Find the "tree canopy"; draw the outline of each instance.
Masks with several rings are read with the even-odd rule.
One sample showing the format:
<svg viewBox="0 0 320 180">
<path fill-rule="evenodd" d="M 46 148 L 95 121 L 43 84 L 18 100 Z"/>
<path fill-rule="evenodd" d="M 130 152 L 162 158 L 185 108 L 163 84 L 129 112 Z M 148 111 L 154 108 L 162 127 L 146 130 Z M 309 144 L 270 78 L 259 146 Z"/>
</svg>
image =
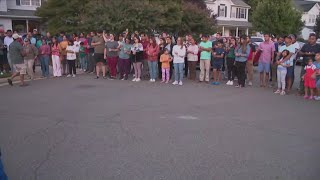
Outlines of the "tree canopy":
<svg viewBox="0 0 320 180">
<path fill-rule="evenodd" d="M 207 9 L 203 0 L 141 0 L 137 1 L 125 0 L 48 0 L 38 9 L 35 14 L 43 18 L 43 22 L 46 23 L 49 31 L 55 33 L 60 31 L 75 32 L 103 29 L 111 32 L 120 33 L 127 29 L 130 31 L 135 31 L 135 30 L 147 32 L 156 31 L 163 31 L 175 33 L 182 35 L 189 33 L 209 33 L 213 32 L 215 23 L 215 18 L 211 16 L 211 12 Z"/>
<path fill-rule="evenodd" d="M 318 38 L 320 34 L 320 33 L 320 12 L 316 19 L 316 22 L 314 27 L 314 31 L 316 34 Z"/>
<path fill-rule="evenodd" d="M 259 2 L 256 7 L 252 15 L 253 24 L 255 29 L 263 33 L 269 33 L 279 35 L 294 33 L 298 33 L 301 29 L 304 24 L 301 19 L 301 12 L 293 8 L 292 0 L 265 0 Z"/>
</svg>

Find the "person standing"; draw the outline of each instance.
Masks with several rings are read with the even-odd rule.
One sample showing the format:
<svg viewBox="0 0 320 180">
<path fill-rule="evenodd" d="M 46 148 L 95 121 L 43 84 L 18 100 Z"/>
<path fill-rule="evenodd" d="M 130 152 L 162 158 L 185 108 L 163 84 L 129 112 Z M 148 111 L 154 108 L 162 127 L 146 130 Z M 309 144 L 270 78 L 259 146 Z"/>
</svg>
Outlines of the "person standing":
<svg viewBox="0 0 320 180">
<path fill-rule="evenodd" d="M 162 70 L 162 65 L 161 67 L 162 62 L 161 64 L 160 59 L 161 56 L 164 52 L 166 48 L 166 41 L 164 37 L 161 37 L 160 40 L 159 48 L 158 61 L 159 59 L 158 64 L 158 73 L 159 71 L 158 76 L 160 80 L 162 77 L 162 73 L 160 73 Z"/>
<path fill-rule="evenodd" d="M 73 43 L 72 41 L 69 41 L 69 45 L 68 45 L 66 50 L 67 52 L 67 61 L 69 69 L 69 75 L 68 73 L 67 77 L 76 77 L 76 57 L 77 59 L 76 52 L 77 48 Z"/>
<path fill-rule="evenodd" d="M 248 86 L 252 86 L 253 84 L 254 65 L 253 64 L 256 53 L 256 49 L 255 44 L 254 46 L 251 42 L 251 38 L 248 36 L 247 38 L 248 42 L 247 42 L 250 47 L 250 52 L 246 65 L 247 72 Z"/>
<path fill-rule="evenodd" d="M 235 60 L 236 64 L 235 65 L 237 69 L 238 83 L 237 88 L 241 88 L 245 87 L 245 77 L 246 75 L 245 70 L 246 66 L 246 62 L 249 56 L 250 52 L 250 47 L 247 43 L 247 36 L 243 35 L 240 39 L 240 43 L 239 44 L 235 50 L 235 56 L 236 56 Z"/>
<path fill-rule="evenodd" d="M 114 34 L 110 34 L 109 38 L 110 38 L 106 43 L 106 44 L 104 52 L 104 58 L 107 59 L 108 64 L 110 69 L 110 79 L 112 80 L 116 79 L 117 75 L 117 67 L 119 56 L 118 51 L 119 53 L 120 47 L 120 45 L 118 41 L 115 41 L 115 36 Z"/>
<path fill-rule="evenodd" d="M 269 80 L 269 76 L 270 72 L 271 62 L 273 62 L 275 49 L 274 43 L 270 40 L 270 36 L 269 34 L 265 34 L 264 37 L 264 42 L 262 42 L 259 46 L 258 50 L 261 51 L 261 54 L 259 59 L 259 63 L 258 67 L 260 75 L 260 87 L 266 87 Z"/>
<path fill-rule="evenodd" d="M 92 38 L 96 35 L 94 34 L 96 33 L 92 32 L 88 34 L 87 33 L 87 37 L 88 45 L 87 43 L 88 58 L 87 56 L 88 62 L 88 66 L 87 73 L 93 73 L 95 68 L 94 50 L 94 48 L 91 44 L 92 42 Z"/>
<path fill-rule="evenodd" d="M 60 49 L 60 57 L 62 69 L 62 75 L 66 75 L 67 65 L 66 57 L 67 55 L 66 49 L 68 45 L 68 40 L 66 36 L 65 35 L 62 37 L 63 39 L 60 43 L 59 45 Z"/>
<path fill-rule="evenodd" d="M 181 37 L 180 36 L 177 40 L 177 46 L 176 44 L 173 48 L 172 54 L 173 52 L 173 59 L 175 74 L 175 80 L 173 83 L 173 85 L 178 85 L 182 86 L 183 84 L 182 79 L 183 81 L 184 71 L 183 73 L 184 63 L 184 59 L 186 55 L 186 48 L 183 44 L 183 41 Z"/>
<path fill-rule="evenodd" d="M 24 57 L 24 62 L 26 65 L 27 69 L 27 73 L 33 81 L 34 78 L 33 67 L 34 62 L 36 59 L 38 55 L 38 49 L 32 44 L 30 44 L 30 40 L 27 38 L 25 38 L 24 41 L 23 51 L 27 54 Z"/>
<path fill-rule="evenodd" d="M 80 42 L 79 55 L 80 63 L 80 67 L 82 71 L 86 72 L 87 68 L 87 57 L 86 48 L 84 44 L 84 42 Z"/>
<path fill-rule="evenodd" d="M 7 58 L 10 68 L 13 73 L 14 69 L 13 71 L 13 65 L 11 61 L 10 54 L 11 54 L 10 51 L 10 45 L 14 40 L 12 36 L 12 30 L 7 30 L 6 37 L 4 39 L 4 45 L 6 49 L 7 47 Z"/>
<path fill-rule="evenodd" d="M 315 60 L 315 55 L 318 53 L 320 53 L 320 45 L 316 43 L 317 39 L 316 34 L 312 33 L 309 37 L 308 42 L 309 43 L 305 44 L 304 45 L 301 49 L 299 53 L 299 55 L 303 57 L 303 59 L 300 76 L 301 78 L 304 76 L 305 72 L 305 67 L 307 64 L 308 59 L 310 59 L 311 58 L 314 62 Z M 299 87 L 299 95 L 304 95 L 305 91 L 304 90 L 304 81 L 301 79 Z"/>
<path fill-rule="evenodd" d="M 162 82 L 160 83 L 169 83 L 170 77 L 170 63 L 172 60 L 172 58 L 170 54 L 169 55 L 169 50 L 167 49 L 165 49 L 163 54 L 160 57 L 161 66 L 162 70 Z"/>
<path fill-rule="evenodd" d="M 190 45 L 191 45 L 191 41 L 192 37 L 189 33 L 189 35 L 187 35 L 185 40 L 184 45 L 186 48 L 187 50 Z M 184 75 L 187 79 L 188 75 L 189 68 L 188 67 L 189 63 L 188 65 L 188 59 L 186 55 L 185 60 Z"/>
<path fill-rule="evenodd" d="M 104 54 L 105 44 L 104 38 L 102 37 L 102 33 L 103 33 L 100 29 L 97 33 L 97 36 L 94 36 L 92 39 L 91 46 L 95 47 L 94 48 L 94 57 L 96 65 L 96 78 L 94 79 L 99 79 L 100 74 L 100 70 L 102 67 L 103 77 L 105 80 L 106 78 L 106 70 L 105 66 L 106 62 L 104 58 Z"/>
<path fill-rule="evenodd" d="M 282 57 L 282 58 L 278 60 L 277 60 L 276 64 L 278 65 L 277 70 L 277 77 L 278 87 L 277 91 L 273 92 L 276 94 L 284 95 L 286 94 L 285 90 L 286 86 L 286 80 L 287 68 L 289 64 L 286 64 L 289 62 L 287 58 L 286 57 L 291 53 L 287 50 L 285 50 L 281 53 Z"/>
<path fill-rule="evenodd" d="M 200 82 L 203 82 L 205 80 L 208 84 L 209 82 L 209 75 L 210 71 L 211 57 L 212 46 L 212 42 L 208 41 L 208 37 L 207 35 L 203 35 L 202 37 L 202 41 L 199 46 L 199 49 L 201 53 L 200 56 L 200 79 L 199 77 Z"/>
<path fill-rule="evenodd" d="M 56 77 L 61 77 L 62 73 L 61 75 L 61 69 L 60 52 L 60 47 L 58 41 L 56 37 L 53 37 L 52 40 L 51 50 L 52 54 L 52 60 L 53 72 L 53 76 Z"/>
<path fill-rule="evenodd" d="M 49 62 L 51 53 L 50 46 L 46 44 L 46 40 L 44 37 L 42 40 L 42 44 L 39 49 L 40 54 L 40 58 L 42 74 L 43 77 L 49 78 Z"/>
<path fill-rule="evenodd" d="M 174 43 L 173 45 L 172 40 L 170 36 L 166 36 L 166 46 L 165 48 L 169 50 L 169 54 L 172 56 L 173 56 L 172 51 L 173 51 Z M 171 61 L 170 64 L 170 78 L 172 78 L 173 68 L 173 61 Z"/>
<path fill-rule="evenodd" d="M 150 82 L 154 82 L 157 80 L 155 80 L 157 76 L 157 72 L 158 66 L 157 68 L 158 62 L 159 47 L 156 42 L 156 41 L 157 40 L 153 37 L 149 39 L 149 44 L 148 44 L 146 52 L 148 56 L 147 60 L 148 60 L 149 71 L 150 75 Z"/>
<path fill-rule="evenodd" d="M 134 43 L 131 49 L 132 53 L 131 57 L 131 61 L 132 61 L 135 72 L 135 75 L 133 80 L 131 81 L 135 82 L 139 82 L 141 81 L 141 77 L 142 69 L 141 69 L 143 58 L 143 46 L 140 42 L 139 36 L 135 35 L 134 39 Z"/>
<path fill-rule="evenodd" d="M 212 85 L 220 85 L 221 75 L 222 68 L 223 66 L 225 51 L 223 47 L 223 43 L 222 40 L 218 40 L 216 48 L 213 50 L 212 54 L 214 59 L 213 64 L 213 71 L 214 83 L 213 81 Z"/>
<path fill-rule="evenodd" d="M 233 86 L 234 83 L 233 83 L 235 76 L 235 52 L 236 44 L 236 40 L 233 36 L 230 40 L 230 44 L 228 48 L 227 49 L 227 64 L 228 78 L 228 82 L 225 84 L 232 86 Z"/>
<path fill-rule="evenodd" d="M 11 77 L 12 78 L 7 79 L 9 85 L 13 86 L 13 81 L 12 81 L 16 76 L 20 76 L 20 86 L 23 87 L 28 85 L 24 82 L 24 76 L 26 73 L 26 66 L 24 62 L 24 59 L 25 53 L 22 46 L 17 40 L 19 37 L 19 35 L 17 34 L 13 34 L 12 37 L 14 41 L 11 43 L 9 47 L 10 51 L 9 51 L 14 72 Z"/>
<path fill-rule="evenodd" d="M 126 37 L 124 43 L 121 43 L 120 51 L 119 56 L 119 65 L 120 79 L 123 80 L 127 80 L 128 78 L 131 65 L 130 60 L 131 49 L 132 45 L 129 43 L 131 42 L 130 37 Z"/>
<path fill-rule="evenodd" d="M 278 67 L 277 61 L 278 59 L 276 58 L 279 51 L 279 48 L 284 45 L 285 45 L 284 40 L 285 39 L 281 36 L 280 36 L 276 39 L 278 40 L 274 43 L 275 47 L 274 60 L 271 65 L 271 72 L 270 70 L 271 78 L 271 82 L 273 86 L 277 81 L 277 77 Z"/>
<path fill-rule="evenodd" d="M 191 43 L 187 49 L 187 56 L 189 71 L 189 79 L 195 81 L 196 79 L 196 67 L 198 60 L 199 47 L 198 46 L 194 38 L 191 38 Z"/>
<path fill-rule="evenodd" d="M 149 44 L 149 39 L 147 35 L 145 34 L 141 34 L 141 43 L 143 46 L 144 51 L 143 56 L 144 59 L 143 62 L 142 76 L 144 79 L 148 79 L 149 74 L 149 70 L 148 61 L 147 47 Z"/>
</svg>

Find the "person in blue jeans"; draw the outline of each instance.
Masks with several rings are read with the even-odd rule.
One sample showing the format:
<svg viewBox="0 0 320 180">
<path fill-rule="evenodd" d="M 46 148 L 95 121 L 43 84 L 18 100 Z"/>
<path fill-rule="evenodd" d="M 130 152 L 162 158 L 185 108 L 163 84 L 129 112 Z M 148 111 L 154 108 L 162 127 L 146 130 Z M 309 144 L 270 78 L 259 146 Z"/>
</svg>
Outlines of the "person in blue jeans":
<svg viewBox="0 0 320 180">
<path fill-rule="evenodd" d="M 49 62 L 51 53 L 51 49 L 49 45 L 46 44 L 46 40 L 44 39 L 42 39 L 42 44 L 39 49 L 40 53 L 40 58 L 42 74 L 43 77 L 49 78 Z"/>
<path fill-rule="evenodd" d="M 184 69 L 184 59 L 186 55 L 186 48 L 183 44 L 182 38 L 180 36 L 177 40 L 177 46 L 176 44 L 173 48 L 173 53 L 172 51 L 173 56 L 173 60 L 175 75 L 175 80 L 173 83 L 173 85 L 178 85 L 182 86 L 183 84 L 182 79 L 183 81 L 184 72 L 183 67 Z"/>
<path fill-rule="evenodd" d="M 1 160 L 1 149 L 0 152 L 0 180 L 8 180 L 8 178 L 5 172 L 4 171 L 4 167 Z"/>
</svg>

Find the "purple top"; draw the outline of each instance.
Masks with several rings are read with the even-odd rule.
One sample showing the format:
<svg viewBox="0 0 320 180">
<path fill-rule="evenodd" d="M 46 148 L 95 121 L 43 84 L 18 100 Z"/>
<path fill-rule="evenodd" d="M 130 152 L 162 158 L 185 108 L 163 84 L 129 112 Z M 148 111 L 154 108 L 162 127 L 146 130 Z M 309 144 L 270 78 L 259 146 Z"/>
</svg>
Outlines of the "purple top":
<svg viewBox="0 0 320 180">
<path fill-rule="evenodd" d="M 49 45 L 44 45 L 40 46 L 39 50 L 39 54 L 42 55 L 46 55 L 50 56 L 51 52 L 50 47 Z"/>
<path fill-rule="evenodd" d="M 262 50 L 261 55 L 259 61 L 265 63 L 271 63 L 272 57 L 274 54 L 275 50 L 275 46 L 273 42 L 271 41 L 269 42 L 262 42 L 259 46 L 259 50 Z"/>
</svg>

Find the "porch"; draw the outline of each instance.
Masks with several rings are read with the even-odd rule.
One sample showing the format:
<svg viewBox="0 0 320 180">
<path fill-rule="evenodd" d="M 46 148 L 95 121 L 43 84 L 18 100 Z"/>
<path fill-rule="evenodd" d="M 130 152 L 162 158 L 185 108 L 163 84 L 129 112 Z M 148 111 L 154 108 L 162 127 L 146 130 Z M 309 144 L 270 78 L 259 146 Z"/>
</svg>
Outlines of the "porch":
<svg viewBox="0 0 320 180">
<path fill-rule="evenodd" d="M 219 30 L 222 34 L 222 36 L 233 36 L 238 37 L 244 34 L 248 35 L 249 34 L 249 30 L 252 26 L 253 25 L 249 22 L 245 21 L 233 21 L 217 20 L 218 32 Z"/>
</svg>

